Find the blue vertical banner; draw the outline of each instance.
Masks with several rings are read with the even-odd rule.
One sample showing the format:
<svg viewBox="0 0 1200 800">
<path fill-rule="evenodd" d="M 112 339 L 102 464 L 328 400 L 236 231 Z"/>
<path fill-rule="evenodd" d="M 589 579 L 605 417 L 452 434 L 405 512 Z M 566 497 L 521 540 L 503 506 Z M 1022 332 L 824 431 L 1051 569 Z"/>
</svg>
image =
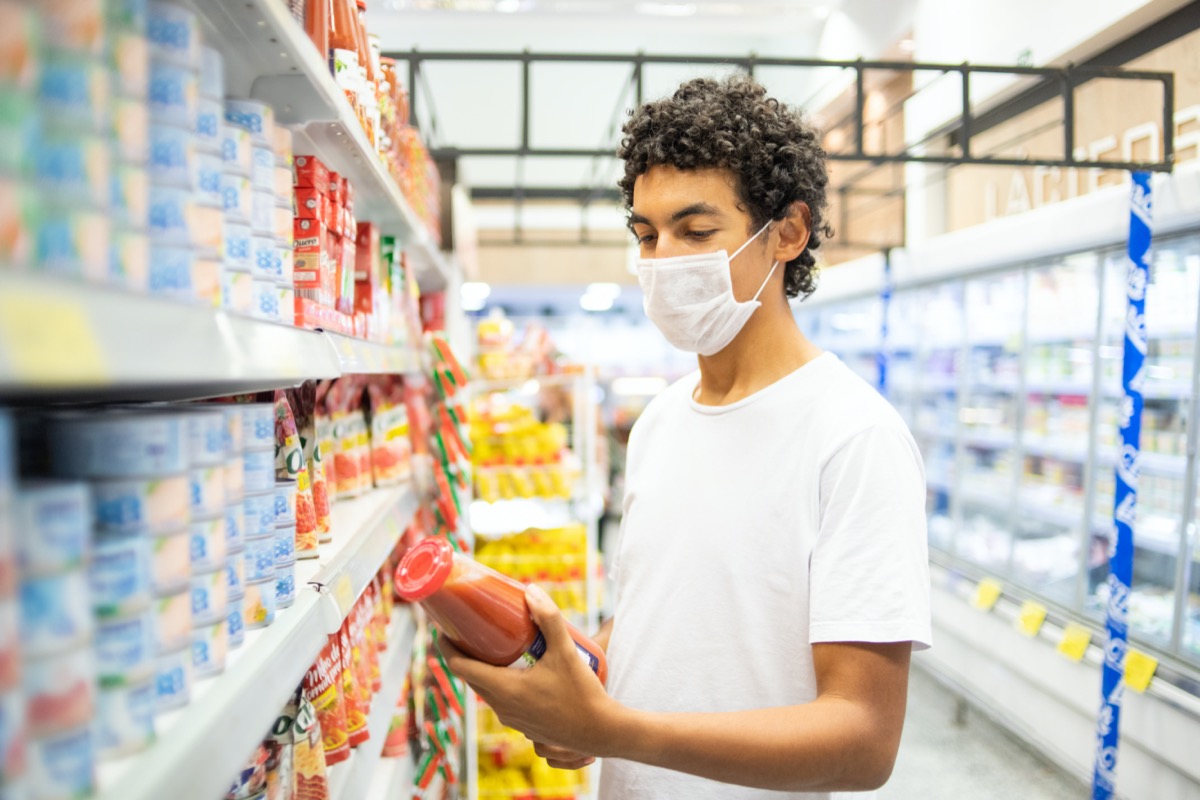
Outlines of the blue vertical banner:
<svg viewBox="0 0 1200 800">
<path fill-rule="evenodd" d="M 876 354 L 877 368 L 877 389 L 883 397 L 888 398 L 888 356 L 889 318 L 892 294 L 891 249 L 884 250 L 883 283 L 880 296 L 881 309 L 880 318 L 880 335 L 879 346 Z"/>
<path fill-rule="evenodd" d="M 1133 567 L 1133 547 L 1140 451 L 1140 435 L 1143 404 L 1144 367 L 1147 348 L 1145 301 L 1149 277 L 1152 197 L 1149 172 L 1133 172 L 1127 270 L 1127 299 L 1122 377 L 1124 391 L 1120 415 L 1121 454 L 1115 470 L 1114 535 L 1110 557 L 1104 660 L 1102 670 L 1102 698 L 1097 725 L 1097 745 L 1093 782 L 1093 800 L 1108 800 L 1114 796 L 1119 742 L 1119 728 L 1128 633 L 1128 610 Z"/>
</svg>

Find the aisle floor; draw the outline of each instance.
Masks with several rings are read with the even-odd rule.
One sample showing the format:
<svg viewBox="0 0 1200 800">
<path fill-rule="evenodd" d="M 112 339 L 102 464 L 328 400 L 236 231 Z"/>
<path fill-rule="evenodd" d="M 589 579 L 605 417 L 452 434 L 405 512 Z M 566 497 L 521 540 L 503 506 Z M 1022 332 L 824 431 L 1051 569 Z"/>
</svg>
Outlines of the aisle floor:
<svg viewBox="0 0 1200 800">
<path fill-rule="evenodd" d="M 967 712 L 965 725 L 956 724 L 956 702 L 953 695 L 922 670 L 913 668 L 904 733 L 892 779 L 878 794 L 880 800 L 1008 800 L 1015 797 L 1024 800 L 1068 800 L 1088 798 L 1091 791 L 1076 779 L 1050 766 L 974 709 Z"/>
</svg>

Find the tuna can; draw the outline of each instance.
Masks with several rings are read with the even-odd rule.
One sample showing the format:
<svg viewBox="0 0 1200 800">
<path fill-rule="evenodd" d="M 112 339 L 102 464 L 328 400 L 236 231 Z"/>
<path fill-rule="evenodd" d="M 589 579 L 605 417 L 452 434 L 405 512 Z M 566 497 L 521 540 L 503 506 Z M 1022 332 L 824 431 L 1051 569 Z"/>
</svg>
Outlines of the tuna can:
<svg viewBox="0 0 1200 800">
<path fill-rule="evenodd" d="M 226 266 L 222 273 L 222 307 L 228 311 L 249 316 L 252 310 L 253 300 L 253 280 L 249 272 L 240 272 L 233 270 Z"/>
<path fill-rule="evenodd" d="M 117 228 L 111 232 L 108 281 L 113 284 L 140 293 L 147 293 L 149 289 L 149 275 L 150 247 L 149 238 L 143 231 Z"/>
<path fill-rule="evenodd" d="M 255 144 L 252 149 L 252 182 L 256 191 L 275 192 L 275 180 L 276 160 L 273 150 L 264 145 Z"/>
<path fill-rule="evenodd" d="M 20 684 L 21 664 L 21 650 L 19 630 L 19 605 L 14 599 L 0 599 L 0 694 L 17 690 Z M 0 750 L 0 763 L 3 763 L 3 750 Z"/>
<path fill-rule="evenodd" d="M 156 691 L 156 682 L 153 676 L 149 679 L 127 685 L 101 687 L 98 694 L 98 713 L 93 726 L 97 751 L 100 759 L 112 759 L 143 751 L 155 741 Z"/>
<path fill-rule="evenodd" d="M 273 280 L 267 279 L 254 279 L 252 288 L 253 292 L 253 304 L 251 316 L 264 320 L 277 321 L 280 316 L 279 298 L 275 290 L 275 284 Z"/>
<path fill-rule="evenodd" d="M 251 273 L 253 266 L 252 232 L 250 226 L 246 223 L 231 219 L 226 216 L 223 225 L 223 230 L 225 245 L 225 253 L 224 262 L 226 267 L 238 272 Z"/>
<path fill-rule="evenodd" d="M 193 633 L 192 653 L 194 674 L 197 679 L 215 676 L 224 671 L 230 644 L 229 634 L 228 611 L 219 620 L 213 623 L 197 627 Z"/>
<path fill-rule="evenodd" d="M 224 171 L 223 162 L 219 155 L 207 153 L 198 153 L 196 160 L 197 164 L 196 177 L 198 197 L 202 204 L 209 206 L 214 206 L 224 210 L 224 201 L 221 188 L 221 177 Z"/>
<path fill-rule="evenodd" d="M 110 31 L 112 72 L 111 70 L 113 92 L 120 97 L 144 101 L 148 93 L 149 79 L 149 41 L 143 34 L 136 31 L 112 31 Z"/>
<path fill-rule="evenodd" d="M 226 552 L 240 551 L 244 546 L 245 507 L 241 501 L 226 507 L 225 516 Z"/>
<path fill-rule="evenodd" d="M 120 477 L 150 477 L 183 472 L 187 469 L 184 416 L 172 414 L 145 414 L 132 411 L 115 411 L 98 413 L 75 413 L 52 417 L 47 427 L 51 463 L 54 474 L 62 477 L 110 479 Z"/>
<path fill-rule="evenodd" d="M 156 478 L 109 480 L 99 480 L 92 483 L 93 514 L 98 533 L 158 533 L 179 529 L 187 524 L 189 519 L 190 487 L 189 475 L 182 473 Z"/>
<path fill-rule="evenodd" d="M 194 627 L 213 624 L 223 618 L 227 614 L 228 592 L 227 569 L 223 566 L 210 572 L 193 575 L 191 584 L 192 588 L 191 593 L 192 623 Z"/>
<path fill-rule="evenodd" d="M 92 559 L 88 572 L 92 609 L 98 619 L 103 619 L 132 614 L 147 608 L 153 596 L 153 567 L 152 540 L 143 534 L 99 535 L 94 545 Z"/>
<path fill-rule="evenodd" d="M 230 601 L 239 600 L 244 596 L 245 588 L 245 563 L 244 550 L 240 549 L 238 551 L 229 553 L 226 558 L 226 568 L 229 596 Z"/>
<path fill-rule="evenodd" d="M 191 189 L 162 185 L 152 182 L 150 189 L 149 228 L 153 243 L 183 247 L 191 247 L 197 241 L 197 198 Z"/>
<path fill-rule="evenodd" d="M 150 127 L 149 171 L 153 180 L 161 185 L 179 186 L 193 190 L 196 188 L 196 172 L 197 166 L 195 136 L 190 127 L 181 127 L 155 122 Z"/>
<path fill-rule="evenodd" d="M 258 494 L 249 494 L 244 497 L 243 504 L 245 509 L 243 533 L 245 539 L 270 537 L 274 536 L 275 518 L 275 503 L 274 492 Z"/>
<path fill-rule="evenodd" d="M 276 545 L 275 538 L 273 536 L 259 539 L 248 539 L 245 544 L 245 549 L 243 553 L 245 581 L 249 584 L 274 579 L 276 560 L 275 561 Z"/>
<path fill-rule="evenodd" d="M 222 147 L 222 135 L 223 103 L 219 100 L 201 96 L 198 102 L 198 108 L 194 130 L 197 138 L 198 151 L 216 156 L 224 162 L 221 157 Z"/>
<path fill-rule="evenodd" d="M 256 234 L 264 236 L 274 241 L 274 211 L 276 207 L 275 196 L 273 189 L 261 189 L 255 188 L 252 193 L 251 206 L 251 225 Z"/>
<path fill-rule="evenodd" d="M 156 599 L 154 603 L 156 651 L 161 654 L 189 647 L 192 627 L 191 604 L 191 589 L 187 589 L 174 595 Z"/>
<path fill-rule="evenodd" d="M 26 700 L 26 712 L 30 735 L 44 736 L 86 725 L 93 716 L 95 704 L 96 668 L 91 647 L 84 646 L 73 651 L 26 661 L 23 671 L 23 689 Z"/>
<path fill-rule="evenodd" d="M 297 481 L 289 479 L 284 479 L 275 481 L 275 522 L 277 526 L 283 524 L 296 524 Z"/>
<path fill-rule="evenodd" d="M 17 554 L 19 567 L 23 576 L 48 575 L 82 567 L 89 558 L 92 526 L 90 494 L 86 482 L 40 481 L 23 484 L 19 487 L 15 509 L 15 523 L 21 534 L 17 539 Z"/>
<path fill-rule="evenodd" d="M 276 526 L 274 539 L 275 543 L 275 562 L 277 567 L 283 567 L 294 563 L 297 557 L 296 548 L 296 528 L 295 523 L 285 523 Z"/>
<path fill-rule="evenodd" d="M 108 206 L 112 190 L 111 179 L 112 157 L 108 138 L 97 136 L 76 136 L 46 136 L 39 139 L 34 153 L 33 164 L 36 179 L 41 190 L 55 195 L 69 203 L 81 201 L 91 207 L 102 209 Z"/>
<path fill-rule="evenodd" d="M 189 462 L 193 467 L 208 466 L 220 466 L 227 458 L 227 429 L 224 414 L 218 409 L 201 409 L 189 407 L 187 419 L 187 426 L 189 442 Z"/>
<path fill-rule="evenodd" d="M 151 63 L 150 67 L 148 100 L 151 121 L 173 125 L 189 130 L 193 128 L 198 108 L 198 75 L 191 70 L 155 59 Z"/>
<path fill-rule="evenodd" d="M 276 247 L 274 237 L 256 234 L 251 239 L 252 254 L 251 273 L 256 279 L 265 280 L 272 280 L 276 277 L 275 270 L 275 251 Z"/>
<path fill-rule="evenodd" d="M 44 124 L 69 132 L 103 133 L 108 122 L 110 106 L 109 75 L 105 64 L 94 59 L 58 52 L 49 52 L 42 60 L 38 83 L 37 98 Z"/>
<path fill-rule="evenodd" d="M 26 706 L 23 694 L 19 691 L 0 692 L 0 767 L 4 768 L 5 786 L 23 776 L 26 769 L 25 752 L 27 738 L 26 713 Z M 0 788 L 0 799 L 5 797 L 3 788 Z M 15 797 L 24 798 L 23 794 L 17 793 Z"/>
<path fill-rule="evenodd" d="M 226 514 L 209 520 L 193 523 L 190 528 L 191 534 L 190 557 L 192 573 L 207 572 L 224 566 L 228 549 L 227 526 Z"/>
<path fill-rule="evenodd" d="M 113 107 L 113 134 L 115 141 L 114 153 L 124 164 L 141 166 L 145 164 L 150 145 L 150 119 L 149 108 L 142 99 L 116 98 Z"/>
<path fill-rule="evenodd" d="M 279 609 L 288 608 L 294 603 L 296 595 L 295 574 L 295 562 L 281 567 L 277 566 L 276 583 L 276 604 Z"/>
<path fill-rule="evenodd" d="M 244 451 L 258 451 L 269 450 L 273 461 L 275 446 L 275 426 L 274 403 L 255 403 L 240 406 L 243 412 L 243 435 Z"/>
<path fill-rule="evenodd" d="M 221 53 L 212 47 L 202 46 L 200 50 L 200 90 L 203 97 L 216 99 L 218 100 L 224 96 L 224 62 Z"/>
<path fill-rule="evenodd" d="M 239 221 L 249 224 L 251 220 L 253 197 L 249 178 L 227 170 L 221 174 L 221 191 L 226 219 Z"/>
<path fill-rule="evenodd" d="M 154 536 L 151 540 L 152 560 L 152 588 L 155 595 L 160 597 L 178 592 L 188 587 L 191 575 L 191 537 L 189 528 L 184 528 L 165 535 Z"/>
<path fill-rule="evenodd" d="M 230 600 L 227 621 L 229 636 L 229 646 L 231 650 L 239 648 L 244 643 L 245 631 L 245 625 L 243 617 L 243 598 L 239 598 Z"/>
<path fill-rule="evenodd" d="M 97 674 L 102 686 L 121 686 L 135 684 L 151 679 L 154 675 L 156 651 L 156 619 L 153 612 L 147 611 L 129 617 L 98 621 L 94 648 Z"/>
<path fill-rule="evenodd" d="M 273 137 L 274 121 L 274 113 L 271 107 L 265 103 L 255 100 L 227 98 L 225 102 L 225 118 L 226 122 L 250 133 L 256 143 L 269 146 Z"/>
<path fill-rule="evenodd" d="M 227 507 L 233 504 L 241 503 L 245 493 L 243 456 L 239 454 L 228 458 L 223 466 L 223 481 Z"/>
<path fill-rule="evenodd" d="M 150 41 L 152 58 L 178 65 L 192 71 L 198 71 L 202 66 L 201 49 L 201 30 L 195 13 L 183 6 L 156 0 L 150 3 L 147 26 L 147 37 Z"/>
<path fill-rule="evenodd" d="M 72 650 L 84 645 L 89 641 L 93 631 L 93 620 L 86 572 L 80 569 L 49 577 L 24 579 L 20 587 L 20 619 L 19 626 L 22 658 L 43 657 Z"/>
<path fill-rule="evenodd" d="M 160 655 L 156 661 L 156 675 L 155 679 L 156 693 L 156 713 L 161 713 L 184 706 L 190 701 L 193 680 L 192 659 L 192 650 L 190 644 L 190 628 L 184 647 L 176 651 Z"/>
<path fill-rule="evenodd" d="M 28 784 L 31 797 L 37 800 L 75 800 L 93 795 L 96 781 L 94 744 L 90 725 L 84 725 L 74 729 L 50 736 L 30 739 L 28 743 Z"/>
<path fill-rule="evenodd" d="M 196 239 L 195 244 L 200 261 L 216 263 L 193 267 L 193 282 L 197 284 L 197 294 L 214 307 L 220 307 L 220 298 L 218 292 L 221 286 L 221 272 L 220 267 L 224 266 L 225 251 L 224 228 L 224 213 L 221 207 L 208 204 L 207 200 L 200 200 L 194 207 Z"/>
<path fill-rule="evenodd" d="M 151 257 L 149 271 L 148 292 L 152 294 L 186 302 L 193 300 L 197 293 L 192 279 L 197 252 L 189 245 L 170 245 L 158 243 L 152 240 L 150 249 Z"/>
<path fill-rule="evenodd" d="M 111 175 L 109 212 L 114 222 L 123 226 L 141 229 L 147 225 L 149 217 L 149 193 L 150 179 L 146 170 L 139 166 L 122 164 L 115 167 Z"/>
<path fill-rule="evenodd" d="M 227 435 L 226 442 L 228 455 L 238 455 L 243 451 L 245 438 L 243 428 L 244 420 L 243 406 L 239 404 L 227 403 L 220 406 L 225 417 L 227 428 Z"/>
<path fill-rule="evenodd" d="M 286 248 L 289 252 L 293 251 L 295 242 L 294 215 L 292 207 L 294 200 L 294 192 L 280 196 L 280 201 L 289 204 L 285 207 L 278 204 L 273 213 L 273 233 L 280 246 Z"/>
<path fill-rule="evenodd" d="M 248 451 L 243 455 L 244 477 L 244 485 L 247 495 L 267 494 L 272 495 L 271 504 L 273 509 L 273 496 L 275 480 L 275 462 L 274 445 L 271 450 L 254 450 Z"/>
<path fill-rule="evenodd" d="M 220 124 L 220 140 L 221 152 L 226 171 L 237 175 L 250 176 L 252 167 L 251 136 L 249 132 L 223 121 Z"/>
<path fill-rule="evenodd" d="M 189 473 L 190 491 L 190 513 L 193 520 L 217 517 L 223 515 L 225 507 L 224 480 L 224 465 L 192 469 Z"/>
<path fill-rule="evenodd" d="M 245 596 L 243 600 L 243 615 L 244 627 L 249 630 L 265 627 L 271 624 L 274 620 L 277 608 L 276 595 L 276 582 L 273 578 L 263 582 L 247 584 Z"/>
</svg>

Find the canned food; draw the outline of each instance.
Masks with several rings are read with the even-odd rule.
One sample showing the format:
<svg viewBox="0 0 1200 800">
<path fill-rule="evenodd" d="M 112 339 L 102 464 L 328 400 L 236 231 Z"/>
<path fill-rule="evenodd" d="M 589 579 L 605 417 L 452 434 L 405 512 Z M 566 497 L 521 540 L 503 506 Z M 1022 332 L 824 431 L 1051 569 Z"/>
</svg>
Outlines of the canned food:
<svg viewBox="0 0 1200 800">
<path fill-rule="evenodd" d="M 222 138 L 221 133 L 223 114 L 223 105 L 220 100 L 201 96 L 199 100 L 195 128 L 198 149 L 202 152 L 215 155 L 220 158 L 222 150 Z"/>
<path fill-rule="evenodd" d="M 148 98 L 151 121 L 170 124 L 191 130 L 194 125 L 198 108 L 198 75 L 192 70 L 162 61 L 152 57 L 149 74 L 149 87 Z"/>
<path fill-rule="evenodd" d="M 212 571 L 194 575 L 192 579 L 192 618 L 193 626 L 201 626 L 214 623 L 225 616 L 228 602 L 228 584 L 226 567 L 222 566 Z"/>
<path fill-rule="evenodd" d="M 225 506 L 224 483 L 224 465 L 197 468 L 189 471 L 190 491 L 190 511 L 192 519 L 211 518 L 223 515 Z"/>
<path fill-rule="evenodd" d="M 273 494 L 275 477 L 274 460 L 274 452 L 265 450 L 249 450 L 243 454 L 244 478 L 245 491 L 249 494 Z M 271 282 L 265 282 L 272 286 Z M 271 502 L 273 508 L 273 498 Z"/>
<path fill-rule="evenodd" d="M 222 513 L 218 518 L 192 523 L 191 528 L 191 564 L 193 573 L 206 572 L 222 567 L 225 563 L 227 551 L 226 515 Z"/>
<path fill-rule="evenodd" d="M 245 579 L 247 584 L 275 579 L 276 554 L 275 537 L 270 537 L 263 539 L 247 539 L 243 555 Z"/>
<path fill-rule="evenodd" d="M 78 277 L 97 282 L 105 282 L 109 273 L 111 256 L 111 224 L 106 215 L 98 211 L 64 207 L 48 208 L 31 223 L 33 231 L 33 263 L 38 270 L 50 273 Z"/>
<path fill-rule="evenodd" d="M 139 99 L 117 98 L 113 104 L 113 119 L 112 124 L 116 156 L 122 161 L 131 164 L 141 165 L 145 164 L 150 146 L 150 112 L 145 102 Z"/>
<path fill-rule="evenodd" d="M 226 265 L 222 273 L 222 304 L 226 310 L 245 315 L 250 315 L 253 307 L 253 279 L 249 272 L 241 272 L 233 270 Z"/>
<path fill-rule="evenodd" d="M 224 415 L 226 422 L 226 442 L 227 452 L 230 456 L 239 455 L 244 448 L 243 413 L 241 404 L 227 403 L 219 405 Z"/>
<path fill-rule="evenodd" d="M 48 126 L 69 132 L 104 133 L 109 117 L 109 77 L 107 68 L 101 61 L 60 51 L 51 51 L 42 59 L 38 87 L 38 99 L 43 121 Z"/>
<path fill-rule="evenodd" d="M 226 548 L 227 553 L 242 549 L 244 542 L 245 508 L 241 501 L 227 506 L 224 516 L 225 520 Z"/>
<path fill-rule="evenodd" d="M 200 201 L 207 205 L 224 209 L 224 199 L 221 186 L 221 177 L 224 171 L 224 164 L 219 155 L 208 153 L 198 153 L 196 159 L 196 187 Z"/>
<path fill-rule="evenodd" d="M 155 122 L 150 125 L 150 174 L 157 183 L 194 189 L 196 184 L 196 157 L 195 136 L 190 127 L 181 127 Z"/>
<path fill-rule="evenodd" d="M 92 510 L 98 532 L 110 533 L 158 533 L 181 528 L 189 521 L 190 484 L 188 474 L 178 474 L 159 478 L 108 480 L 97 480 L 91 484 Z"/>
<path fill-rule="evenodd" d="M 290 479 L 282 479 L 275 482 L 275 525 L 290 524 L 294 526 L 296 519 L 297 482 Z"/>
<path fill-rule="evenodd" d="M 152 58 L 177 64 L 190 70 L 198 70 L 201 66 L 201 33 L 196 15 L 184 6 L 157 0 L 150 3 L 147 27 L 147 35 L 151 45 Z"/>
<path fill-rule="evenodd" d="M 217 269 L 223 266 L 225 246 L 224 239 L 224 210 L 220 207 L 197 203 L 195 207 L 196 232 L 195 243 L 200 259 L 207 262 L 216 262 Z M 209 268 L 202 279 L 205 286 L 220 289 L 220 272 L 215 268 Z M 214 300 L 211 293 L 204 296 L 205 300 Z"/>
<path fill-rule="evenodd" d="M 115 285 L 134 291 L 142 293 L 148 292 L 149 282 L 150 244 L 148 236 L 140 230 L 114 229 L 111 234 L 108 280 Z"/>
<path fill-rule="evenodd" d="M 82 570 L 74 570 L 56 576 L 24 579 L 20 587 L 20 630 L 22 657 L 41 657 L 72 650 L 87 643 L 94 631 L 86 573 Z"/>
<path fill-rule="evenodd" d="M 157 648 L 156 633 L 156 618 L 154 612 L 146 611 L 128 617 L 98 621 L 96 630 L 95 649 L 97 675 L 102 686 L 120 686 L 138 683 L 153 678 Z"/>
<path fill-rule="evenodd" d="M 187 471 L 185 417 L 181 414 L 147 414 L 135 412 L 111 411 L 99 413 L 71 413 L 51 417 L 47 428 L 52 469 L 58 476 L 85 478 L 150 477 Z"/>
<path fill-rule="evenodd" d="M 219 620 L 211 624 L 198 627 L 193 632 L 192 654 L 194 675 L 199 679 L 216 675 L 224 671 L 226 660 L 230 645 L 229 634 L 228 611 Z"/>
<path fill-rule="evenodd" d="M 279 298 L 275 288 L 275 280 L 267 279 L 253 279 L 253 291 L 254 295 L 252 316 L 262 319 L 276 321 L 280 318 Z"/>
<path fill-rule="evenodd" d="M 92 609 L 99 620 L 135 613 L 146 608 L 151 602 L 153 591 L 153 561 L 151 540 L 141 533 L 98 536 L 94 544 L 91 564 L 88 570 Z"/>
<path fill-rule="evenodd" d="M 243 533 L 245 539 L 269 537 L 274 536 L 275 518 L 275 503 L 274 492 L 261 494 L 249 494 L 245 496 L 243 503 L 245 508 Z"/>
<path fill-rule="evenodd" d="M 232 504 L 241 502 L 245 494 L 243 457 L 239 454 L 227 459 L 223 467 L 223 480 L 227 507 Z"/>
<path fill-rule="evenodd" d="M 224 96 L 224 63 L 222 55 L 216 49 L 203 45 L 200 50 L 201 73 L 200 80 L 200 88 L 202 96 L 219 100 Z"/>
<path fill-rule="evenodd" d="M 251 273 L 256 279 L 273 281 L 277 276 L 275 268 L 276 246 L 275 239 L 269 236 L 253 235 L 251 241 L 252 252 Z"/>
<path fill-rule="evenodd" d="M 188 588 L 177 594 L 157 599 L 154 604 L 156 649 L 159 654 L 174 652 L 189 645 L 192 627 L 191 606 L 191 593 Z"/>
<path fill-rule="evenodd" d="M 265 145 L 255 144 L 252 149 L 252 183 L 255 191 L 275 192 L 276 184 L 275 180 L 276 162 L 274 152 Z"/>
<path fill-rule="evenodd" d="M 0 692 L 0 767 L 5 777 L 4 785 L 8 785 L 23 776 L 26 770 L 25 755 L 25 745 L 27 738 L 26 712 L 24 696 L 20 691 Z M 0 787 L 0 798 L 6 797 Z M 22 799 L 25 795 L 16 795 Z"/>
<path fill-rule="evenodd" d="M 21 656 L 21 648 L 19 632 L 19 607 L 17 601 L 10 599 L 0 599 L 0 694 L 18 689 L 21 670 L 20 662 Z M 0 751 L 0 763 L 2 763 L 3 751 Z"/>
<path fill-rule="evenodd" d="M 290 128 L 277 124 L 272 131 L 272 148 L 276 155 L 278 165 L 286 167 L 290 170 L 293 166 L 294 154 L 293 132 Z"/>
<path fill-rule="evenodd" d="M 155 741 L 155 723 L 157 696 L 154 676 L 138 683 L 119 686 L 101 686 L 98 695 L 98 712 L 94 725 L 96 748 L 101 759 L 117 758 L 144 750 Z"/>
<path fill-rule="evenodd" d="M 15 523 L 21 534 L 17 540 L 17 554 L 20 570 L 25 577 L 53 574 L 82 567 L 87 560 L 90 552 L 92 523 L 91 516 L 91 500 L 87 483 L 80 482 L 56 481 L 40 481 L 23 484 L 19 487 L 15 509 Z"/>
<path fill-rule="evenodd" d="M 294 603 L 296 591 L 295 580 L 295 564 L 293 562 L 283 567 L 277 567 L 276 584 L 276 600 L 277 608 L 281 609 L 290 607 Z"/>
<path fill-rule="evenodd" d="M 227 432 L 225 417 L 220 409 L 206 409 L 195 407 L 188 407 L 187 424 L 189 447 L 189 463 L 194 467 L 220 465 L 226 460 Z"/>
<path fill-rule="evenodd" d="M 274 538 L 275 542 L 275 562 L 277 567 L 282 567 L 294 563 L 296 559 L 296 527 L 294 522 L 277 525 Z"/>
<path fill-rule="evenodd" d="M 149 220 L 149 194 L 150 178 L 146 170 L 139 166 L 119 165 L 112 171 L 110 201 L 110 211 L 113 221 L 123 226 L 140 229 L 145 227 Z"/>
<path fill-rule="evenodd" d="M 223 121 L 220 126 L 220 138 L 221 152 L 225 165 L 226 171 L 239 175 L 250 176 L 252 167 L 251 142 L 250 132 Z"/>
<path fill-rule="evenodd" d="M 156 535 L 151 539 L 152 561 L 152 588 L 155 596 L 159 597 L 174 594 L 189 587 L 191 575 L 190 557 L 191 549 L 191 537 L 188 527 L 162 535 Z"/>
<path fill-rule="evenodd" d="M 95 208 L 105 208 L 108 204 L 111 192 L 111 149 L 107 138 L 99 136 L 44 136 L 38 140 L 34 155 L 34 169 L 39 188 L 72 203 L 84 203 Z"/>
<path fill-rule="evenodd" d="M 230 599 L 227 621 L 229 636 L 229 645 L 231 650 L 239 647 L 244 643 L 245 627 L 243 616 L 243 596 Z"/>
<path fill-rule="evenodd" d="M 278 321 L 285 324 L 293 325 L 295 321 L 295 291 L 290 283 L 277 282 L 276 287 L 279 302 L 280 316 Z"/>
<path fill-rule="evenodd" d="M 273 578 L 266 581 L 255 583 L 248 583 L 243 601 L 243 617 L 244 627 L 249 630 L 265 627 L 271 624 L 274 620 L 277 608 L 276 597 L 276 583 Z"/>
<path fill-rule="evenodd" d="M 160 655 L 156 662 L 156 713 L 162 713 L 186 705 L 190 700 L 193 680 L 192 661 L 192 651 L 190 645 L 190 628 L 183 648 L 176 651 Z"/>
<path fill-rule="evenodd" d="M 272 454 L 272 460 L 275 447 L 275 426 L 274 403 L 255 403 L 241 406 L 243 413 L 243 435 L 244 449 L 248 451 L 270 450 Z"/>
<path fill-rule="evenodd" d="M 132 99 L 144 101 L 148 93 L 149 81 L 149 40 L 142 34 L 134 30 L 124 31 L 118 30 L 110 33 L 111 47 L 110 59 L 112 63 L 112 90 L 117 95 Z"/>
<path fill-rule="evenodd" d="M 273 163 L 273 173 L 271 187 L 276 197 L 276 206 L 291 208 L 294 201 L 294 175 L 290 168 Z"/>
<path fill-rule="evenodd" d="M 223 232 L 225 243 L 225 267 L 236 271 L 248 273 L 252 272 L 254 264 L 251 227 L 243 222 L 232 221 L 226 218 L 223 223 Z"/>
<path fill-rule="evenodd" d="M 226 572 L 229 597 L 230 601 L 243 598 L 245 589 L 245 567 L 244 546 L 236 551 L 228 553 L 226 559 Z"/>
<path fill-rule="evenodd" d="M 289 196 L 286 207 L 281 207 L 277 205 L 273 212 L 273 233 L 278 244 L 292 252 L 295 242 L 294 218 L 291 204 L 292 200 Z"/>
<path fill-rule="evenodd" d="M 45 737 L 31 738 L 28 743 L 28 784 L 31 797 L 37 800 L 74 800 L 92 795 L 95 788 L 95 754 L 91 726 L 85 725 L 65 732 Z"/>
<path fill-rule="evenodd" d="M 38 7 L 42 15 L 44 43 L 51 48 L 99 57 L 103 52 L 105 25 L 104 5 L 102 0 L 40 0 Z"/>
<path fill-rule="evenodd" d="M 273 137 L 274 121 L 274 113 L 271 107 L 265 103 L 255 100 L 227 98 L 225 102 L 225 122 L 247 131 L 251 134 L 255 142 L 269 146 Z"/>
<path fill-rule="evenodd" d="M 157 243 L 187 247 L 193 244 L 197 241 L 197 227 L 196 210 L 198 206 L 194 194 L 190 189 L 160 185 L 152 182 L 150 192 L 149 226 L 152 240 Z"/>
<path fill-rule="evenodd" d="M 227 219 L 236 220 L 248 223 L 252 220 L 252 190 L 249 178 L 229 171 L 224 171 L 221 178 L 221 189 L 225 214 Z"/>
<path fill-rule="evenodd" d="M 31 736 L 44 736 L 87 724 L 92 717 L 95 703 L 96 667 L 91 648 L 84 646 L 73 651 L 27 661 L 23 670 L 23 689 L 26 699 L 27 719 Z"/>
<path fill-rule="evenodd" d="M 178 300 L 189 301 L 196 297 L 192 277 L 196 253 L 190 246 L 163 245 L 152 241 L 150 249 L 151 255 L 149 282 L 149 293 L 172 298 Z"/>
</svg>

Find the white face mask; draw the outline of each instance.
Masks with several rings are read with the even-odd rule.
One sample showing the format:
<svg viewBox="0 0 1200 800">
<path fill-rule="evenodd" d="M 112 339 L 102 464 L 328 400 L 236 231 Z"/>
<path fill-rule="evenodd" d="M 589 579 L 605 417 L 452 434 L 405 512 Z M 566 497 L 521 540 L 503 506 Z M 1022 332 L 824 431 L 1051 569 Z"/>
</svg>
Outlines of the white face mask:
<svg viewBox="0 0 1200 800">
<path fill-rule="evenodd" d="M 658 259 L 638 259 L 636 263 L 640 285 L 644 294 L 644 310 L 670 343 L 681 350 L 711 356 L 721 351 L 736 337 L 755 310 L 761 306 L 758 298 L 779 264 L 774 262 L 767 278 L 751 300 L 739 303 L 734 297 L 729 263 L 770 226 L 769 222 L 730 256 L 725 251 Z"/>
</svg>

